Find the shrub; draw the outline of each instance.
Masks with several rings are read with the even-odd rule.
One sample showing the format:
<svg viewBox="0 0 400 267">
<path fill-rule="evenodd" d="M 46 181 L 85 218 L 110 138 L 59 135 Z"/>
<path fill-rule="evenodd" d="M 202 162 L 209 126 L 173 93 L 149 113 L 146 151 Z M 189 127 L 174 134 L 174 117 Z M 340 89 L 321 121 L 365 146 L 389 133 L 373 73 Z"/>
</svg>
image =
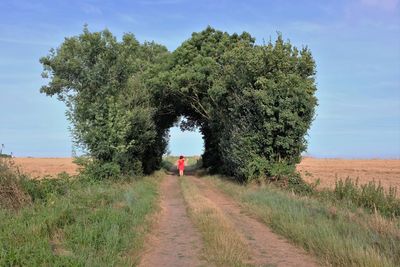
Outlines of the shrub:
<svg viewBox="0 0 400 267">
<path fill-rule="evenodd" d="M 84 167 L 81 171 L 81 175 L 91 180 L 104 180 L 112 178 L 115 179 L 120 178 L 122 175 L 120 167 L 121 166 L 116 163 L 112 162 L 102 162 L 98 160 L 95 160 L 91 161 L 87 161 L 84 166 Z"/>
<path fill-rule="evenodd" d="M 294 173 L 288 178 L 288 182 L 287 189 L 299 195 L 311 195 L 315 193 L 315 188 L 317 184 L 309 184 L 304 181 L 299 173 Z"/>
<path fill-rule="evenodd" d="M 26 176 L 20 173 L 18 169 L 14 165 L 12 159 L 0 158 L 0 207 L 4 208 L 13 209 L 17 209 L 31 202 L 30 196 L 24 190 L 21 184 L 27 180 Z"/>
<path fill-rule="evenodd" d="M 21 181 L 21 186 L 26 193 L 30 196 L 33 202 L 43 201 L 46 202 L 50 199 L 51 196 L 55 196 L 64 195 L 68 193 L 70 189 L 71 184 L 70 177 L 68 176 L 59 175 L 57 178 L 46 177 L 46 178 L 39 180 L 29 179 L 25 179 Z"/>
</svg>

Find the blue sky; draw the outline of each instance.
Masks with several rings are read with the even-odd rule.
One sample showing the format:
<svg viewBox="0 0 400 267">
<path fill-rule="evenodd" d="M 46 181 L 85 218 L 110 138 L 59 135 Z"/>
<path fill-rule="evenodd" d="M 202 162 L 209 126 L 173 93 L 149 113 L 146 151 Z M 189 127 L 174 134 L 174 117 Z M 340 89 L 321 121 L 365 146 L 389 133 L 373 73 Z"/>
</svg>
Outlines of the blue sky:
<svg viewBox="0 0 400 267">
<path fill-rule="evenodd" d="M 50 48 L 58 46 L 66 36 L 78 35 L 86 22 L 92 32 L 107 28 L 120 38 L 124 32 L 133 32 L 140 41 L 153 40 L 165 45 L 172 51 L 193 32 L 202 30 L 208 25 L 230 33 L 246 31 L 256 37 L 258 43 L 275 38 L 277 30 L 282 32 L 284 37 L 297 46 L 308 45 L 317 63 L 317 77 L 319 105 L 316 118 L 309 132 L 309 143 L 308 154 L 319 157 L 371 158 L 375 157 L 400 158 L 400 0 L 380 0 L 298 1 L 294 0 L 276 1 L 180 0 L 143 0 L 133 1 L 89 0 L 54 1 L 2 0 L 0 4 L 0 142 L 6 145 L 6 152 L 12 152 L 17 156 L 54 157 L 71 156 L 72 144 L 63 103 L 39 93 L 39 88 L 44 82 L 40 76 L 42 68 L 38 61 L 40 57 L 46 55 Z M 200 154 L 202 150 L 202 139 L 199 133 L 181 132 L 177 129 L 171 129 L 170 151 L 174 154 Z"/>
</svg>

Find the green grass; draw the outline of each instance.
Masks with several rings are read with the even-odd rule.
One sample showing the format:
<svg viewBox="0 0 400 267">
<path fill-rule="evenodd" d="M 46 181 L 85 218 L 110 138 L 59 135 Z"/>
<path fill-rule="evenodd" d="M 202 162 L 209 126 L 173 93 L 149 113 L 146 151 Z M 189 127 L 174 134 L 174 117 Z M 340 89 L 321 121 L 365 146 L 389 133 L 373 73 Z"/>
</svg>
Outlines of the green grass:
<svg viewBox="0 0 400 267">
<path fill-rule="evenodd" d="M 268 185 L 263 187 L 242 186 L 213 177 L 211 180 L 221 189 L 227 193 L 260 218 L 277 233 L 285 237 L 304 248 L 328 264 L 335 266 L 398 266 L 400 262 L 400 222 L 398 218 L 387 219 L 377 214 L 370 214 L 361 209 L 352 210 L 335 206 L 323 201 L 309 197 L 300 197 Z"/>
<path fill-rule="evenodd" d="M 47 194 L 46 187 L 35 197 L 39 198 L 31 204 L 17 211 L 6 209 L 0 209 L 0 266 L 128 266 L 135 265 L 138 260 L 138 254 L 143 245 L 145 235 L 151 225 L 151 214 L 157 209 L 158 189 L 158 179 L 154 177 L 147 177 L 131 182 L 122 182 L 110 181 L 94 182 L 78 180 L 69 183 L 66 191 Z M 60 182 L 62 190 L 66 187 L 64 182 Z M 154 176 L 162 175 L 159 173 Z"/>
</svg>

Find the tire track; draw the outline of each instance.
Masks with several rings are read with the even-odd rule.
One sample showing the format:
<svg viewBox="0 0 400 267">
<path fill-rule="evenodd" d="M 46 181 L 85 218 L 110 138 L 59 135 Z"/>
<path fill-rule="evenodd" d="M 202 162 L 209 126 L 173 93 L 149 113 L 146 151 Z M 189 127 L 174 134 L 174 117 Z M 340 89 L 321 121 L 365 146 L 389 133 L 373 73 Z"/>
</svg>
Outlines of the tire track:
<svg viewBox="0 0 400 267">
<path fill-rule="evenodd" d="M 193 176 L 186 177 L 197 186 L 202 194 L 216 204 L 216 205 L 232 223 L 240 234 L 247 245 L 251 254 L 251 259 L 250 263 L 257 266 L 290 266 L 303 267 L 320 266 L 316 260 L 300 248 L 296 247 L 283 238 L 274 233 L 264 224 L 260 222 L 255 218 L 243 213 L 245 212 L 235 201 L 218 190 L 208 182 Z"/>
<path fill-rule="evenodd" d="M 161 195 L 161 211 L 158 222 L 150 236 L 146 245 L 146 250 L 139 265 L 143 267 L 174 266 L 208 266 L 205 260 L 201 259 L 202 243 L 201 237 L 190 220 L 187 214 L 186 208 L 178 182 L 177 176 L 167 175 L 163 180 L 160 187 Z"/>
</svg>

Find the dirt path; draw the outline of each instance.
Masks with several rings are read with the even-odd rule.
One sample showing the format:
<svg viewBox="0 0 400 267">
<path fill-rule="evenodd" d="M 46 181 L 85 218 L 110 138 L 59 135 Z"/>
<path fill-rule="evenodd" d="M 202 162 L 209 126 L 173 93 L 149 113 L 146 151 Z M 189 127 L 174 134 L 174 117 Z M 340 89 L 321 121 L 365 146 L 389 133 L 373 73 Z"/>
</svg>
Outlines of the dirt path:
<svg viewBox="0 0 400 267">
<path fill-rule="evenodd" d="M 188 216 L 185 203 L 182 195 L 177 176 L 166 175 L 161 184 L 161 206 L 162 210 L 159 216 L 159 220 L 146 245 L 147 249 L 143 257 L 139 266 L 211 266 L 201 256 L 203 245 L 201 237 Z M 222 193 L 209 182 L 193 176 L 185 176 L 198 187 L 201 194 L 213 202 L 222 211 L 224 215 L 234 226 L 249 248 L 251 259 L 249 263 L 256 266 L 294 266 L 298 267 L 305 266 L 310 267 L 319 265 L 315 259 L 308 255 L 302 249 L 298 248 L 291 244 L 283 238 L 275 234 L 264 224 L 257 219 L 248 214 L 233 200 L 228 196 Z"/>
<path fill-rule="evenodd" d="M 319 266 L 316 260 L 307 254 L 301 249 L 296 247 L 281 237 L 275 234 L 262 223 L 249 215 L 245 214 L 242 208 L 234 201 L 229 197 L 222 193 L 208 182 L 193 176 L 186 177 L 197 185 L 203 195 L 208 198 L 218 206 L 223 212 L 226 217 L 232 222 L 247 244 L 250 249 L 252 259 L 250 263 L 259 266 L 294 266 L 298 267 L 303 266 Z"/>
<path fill-rule="evenodd" d="M 194 227 L 187 214 L 185 205 L 178 182 L 178 178 L 175 176 L 167 175 L 163 180 L 161 184 L 161 213 L 156 227 L 150 237 L 147 246 L 147 250 L 144 255 L 139 266 L 147 267 L 154 266 L 209 266 L 206 262 L 200 258 L 202 247 L 202 241 L 200 236 Z"/>
</svg>

